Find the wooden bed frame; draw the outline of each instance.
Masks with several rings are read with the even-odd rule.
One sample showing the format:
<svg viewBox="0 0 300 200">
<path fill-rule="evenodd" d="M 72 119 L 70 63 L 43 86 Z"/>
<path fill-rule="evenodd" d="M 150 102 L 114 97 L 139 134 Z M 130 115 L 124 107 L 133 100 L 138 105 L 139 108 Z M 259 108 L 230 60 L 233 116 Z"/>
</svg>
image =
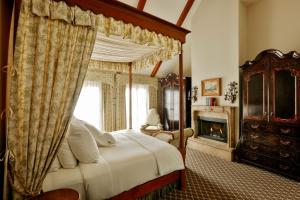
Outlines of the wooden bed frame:
<svg viewBox="0 0 300 200">
<path fill-rule="evenodd" d="M 97 14 L 102 14 L 107 17 L 112 17 L 118 20 L 122 20 L 123 22 L 132 24 L 169 37 L 178 40 L 183 44 L 185 44 L 186 36 L 190 31 L 175 25 L 171 23 L 127 5 L 118 1 L 110 0 L 64 0 L 69 6 L 77 6 L 84 10 L 89 10 Z M 128 199 L 135 199 L 169 184 L 178 181 L 180 182 L 180 189 L 184 190 L 186 187 L 186 178 L 185 169 L 177 171 L 171 173 L 137 186 L 131 189 L 111 198 L 111 200 Z M 184 112 L 183 81 L 183 50 L 179 55 L 179 79 L 180 87 L 179 85 L 180 115 L 179 122 L 180 138 L 179 151 L 180 151 L 184 161 L 186 152 L 184 145 L 184 129 L 183 125 L 184 119 Z M 18 17 L 22 0 L 15 0 L 15 23 L 14 35 L 16 34 Z M 129 90 L 131 94 L 132 78 L 132 69 L 130 63 L 129 74 Z M 130 128 L 132 123 L 131 114 L 131 109 L 130 112 L 129 126 Z M 130 94 L 129 104 L 131 108 L 131 95 Z M 6 84 L 5 80 L 1 80 L 3 84 Z M 63 1 L 61 0 L 54 0 L 57 1 Z"/>
</svg>

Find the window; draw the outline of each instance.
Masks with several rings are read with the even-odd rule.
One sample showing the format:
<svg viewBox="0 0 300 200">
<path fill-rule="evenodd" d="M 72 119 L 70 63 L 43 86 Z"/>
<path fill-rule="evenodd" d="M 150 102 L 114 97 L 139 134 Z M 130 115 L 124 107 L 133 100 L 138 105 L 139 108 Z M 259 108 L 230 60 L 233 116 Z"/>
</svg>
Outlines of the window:
<svg viewBox="0 0 300 200">
<path fill-rule="evenodd" d="M 139 130 L 142 124 L 144 124 L 146 120 L 149 108 L 149 89 L 148 85 L 142 84 L 133 84 L 132 87 L 132 128 L 136 130 Z M 126 90 L 126 114 L 127 128 L 129 128 L 129 85 L 127 85 Z"/>
<path fill-rule="evenodd" d="M 103 128 L 103 114 L 102 95 L 102 91 L 101 82 L 93 81 L 85 81 L 82 89 L 77 103 L 73 115 L 77 118 L 85 121 L 93 125 L 100 130 L 104 129 Z"/>
</svg>

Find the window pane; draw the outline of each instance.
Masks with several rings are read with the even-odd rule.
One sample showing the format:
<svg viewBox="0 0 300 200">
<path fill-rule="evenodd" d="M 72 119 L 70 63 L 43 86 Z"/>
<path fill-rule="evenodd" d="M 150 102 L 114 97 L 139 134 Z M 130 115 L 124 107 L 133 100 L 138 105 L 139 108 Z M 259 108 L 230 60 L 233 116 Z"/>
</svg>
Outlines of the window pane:
<svg viewBox="0 0 300 200">
<path fill-rule="evenodd" d="M 101 83 L 99 82 L 89 81 L 85 81 L 73 114 L 77 118 L 85 121 L 93 125 L 100 130 L 102 130 L 102 118 L 103 114 L 102 103 L 102 92 Z"/>
<path fill-rule="evenodd" d="M 132 128 L 136 130 L 139 130 L 141 126 L 145 123 L 147 116 L 149 108 L 149 94 L 148 85 L 140 84 L 133 84 L 132 87 Z M 127 84 L 126 91 L 126 114 L 127 128 L 129 128 L 129 87 Z"/>
</svg>

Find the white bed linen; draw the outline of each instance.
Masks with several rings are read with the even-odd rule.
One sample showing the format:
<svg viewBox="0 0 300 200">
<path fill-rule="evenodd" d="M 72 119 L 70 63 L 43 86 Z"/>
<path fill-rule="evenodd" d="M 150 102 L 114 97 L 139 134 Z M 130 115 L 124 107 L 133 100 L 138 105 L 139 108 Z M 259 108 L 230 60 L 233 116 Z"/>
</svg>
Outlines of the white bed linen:
<svg viewBox="0 0 300 200">
<path fill-rule="evenodd" d="M 68 188 L 73 189 L 79 192 L 80 196 L 80 200 L 85 200 L 86 198 L 83 180 L 81 172 L 79 166 L 74 167 L 76 168 L 68 169 L 60 168 L 58 171 L 54 172 L 48 173 L 43 183 L 43 191 L 46 192 L 52 190 L 63 188 Z"/>
<path fill-rule="evenodd" d="M 100 147 L 99 150 L 101 157 L 100 161 L 97 163 L 86 164 L 82 163 L 79 164 L 80 171 L 83 179 L 84 187 L 86 194 L 86 199 L 91 200 L 107 199 L 130 189 L 136 186 L 177 170 L 180 170 L 184 168 L 182 157 L 178 150 L 173 146 L 150 136 L 132 131 L 123 130 L 112 133 L 117 142 L 115 145 L 108 147 Z M 62 173 L 60 178 L 65 180 L 63 173 Z M 59 183 L 60 188 L 65 186 L 61 183 Z"/>
<path fill-rule="evenodd" d="M 98 199 L 106 199 L 121 193 L 139 185 L 171 172 L 185 168 L 184 167 L 182 157 L 178 150 L 173 146 L 150 136 L 132 131 L 118 131 L 113 134 L 117 141 L 115 146 L 98 148 L 103 159 L 99 164 L 80 164 L 81 171 L 83 175 L 86 191 L 87 199 L 91 200 Z"/>
</svg>

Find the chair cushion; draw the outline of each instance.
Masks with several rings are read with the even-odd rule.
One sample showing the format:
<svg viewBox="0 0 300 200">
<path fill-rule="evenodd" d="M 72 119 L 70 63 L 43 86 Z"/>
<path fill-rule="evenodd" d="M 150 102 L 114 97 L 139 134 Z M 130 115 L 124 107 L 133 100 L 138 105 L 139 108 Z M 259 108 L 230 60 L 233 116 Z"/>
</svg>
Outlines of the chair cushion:
<svg viewBox="0 0 300 200">
<path fill-rule="evenodd" d="M 148 126 L 144 129 L 147 130 L 160 130 L 158 126 Z"/>
</svg>

